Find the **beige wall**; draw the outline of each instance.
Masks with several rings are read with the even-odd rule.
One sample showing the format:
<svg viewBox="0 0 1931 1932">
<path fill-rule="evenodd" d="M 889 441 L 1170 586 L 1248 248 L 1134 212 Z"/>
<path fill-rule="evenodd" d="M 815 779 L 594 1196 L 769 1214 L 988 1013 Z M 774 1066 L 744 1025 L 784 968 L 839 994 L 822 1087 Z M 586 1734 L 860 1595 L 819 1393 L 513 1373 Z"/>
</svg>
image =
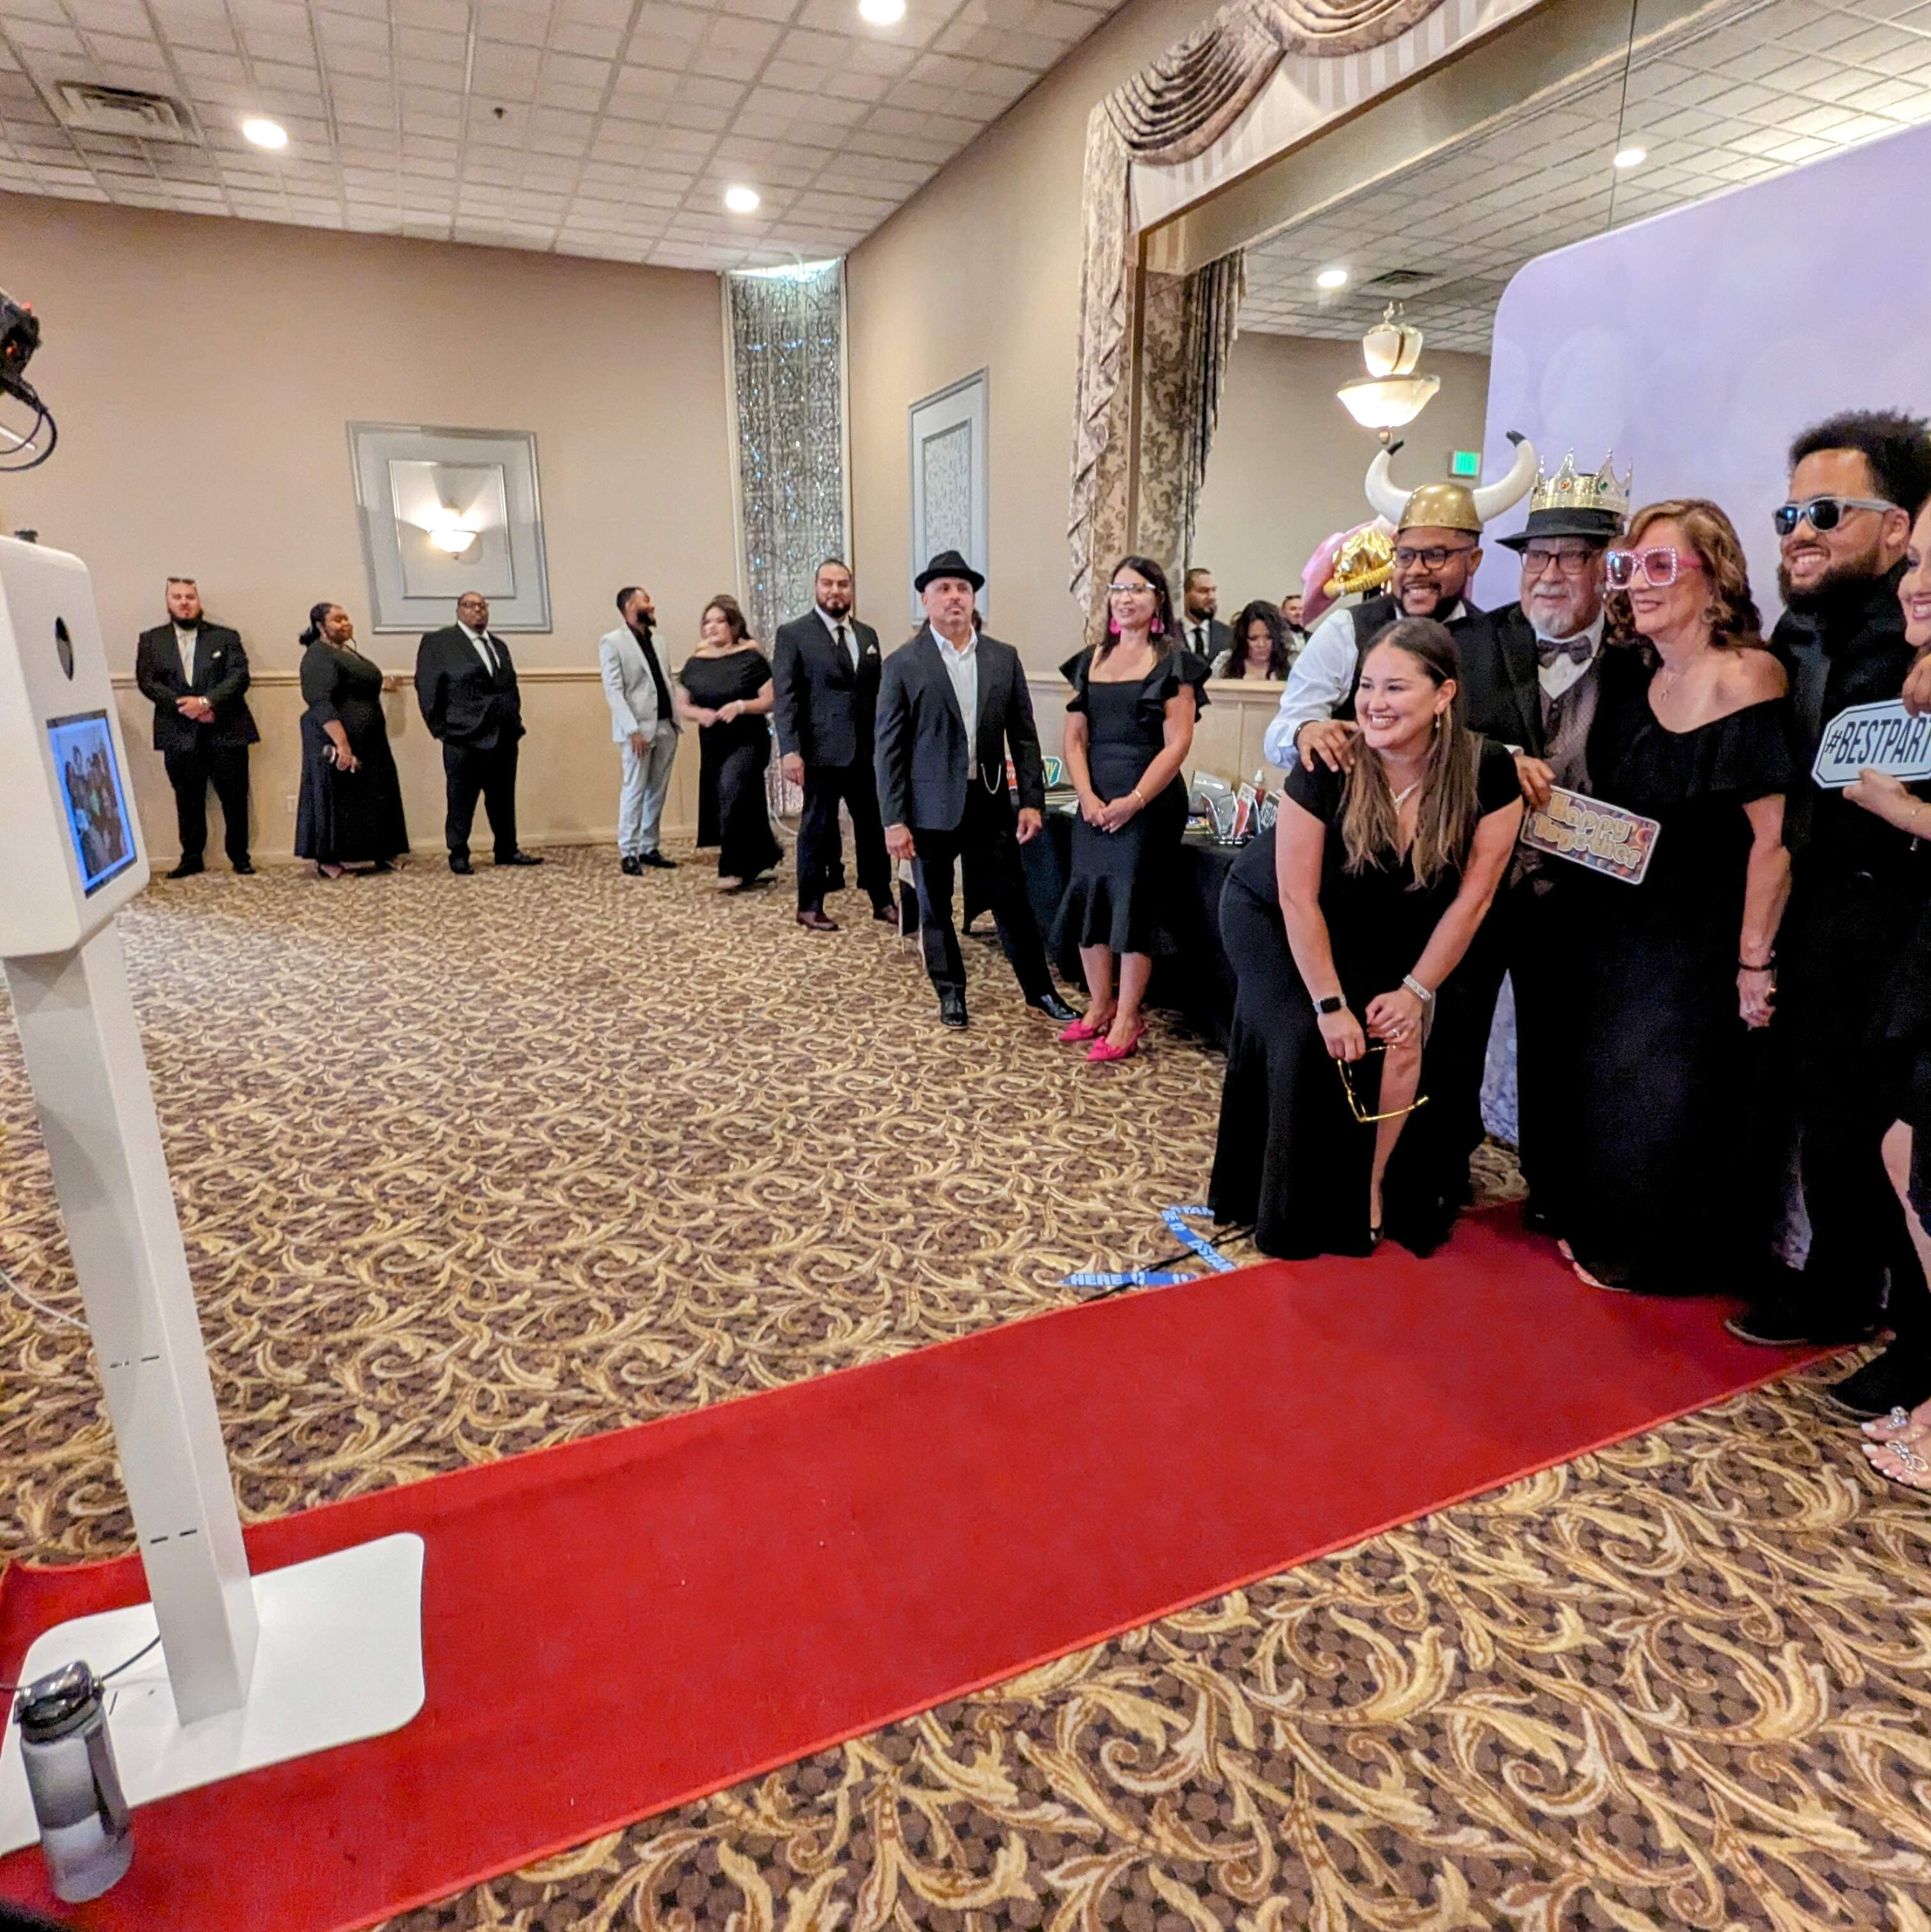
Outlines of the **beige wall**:
<svg viewBox="0 0 1931 1932">
<path fill-rule="evenodd" d="M 262 680 L 252 700 L 265 740 L 255 764 L 256 842 L 265 855 L 288 850 L 292 830 L 284 801 L 296 788 L 295 693 L 296 636 L 315 598 L 344 602 L 373 656 L 392 668 L 413 664 L 415 635 L 372 634 L 344 424 L 355 419 L 530 430 L 537 436 L 554 630 L 511 637 L 520 668 L 580 674 L 530 684 L 522 799 L 524 824 L 535 839 L 613 826 L 617 762 L 595 671 L 596 639 L 616 622 L 611 593 L 629 580 L 652 589 L 673 662 L 681 658 L 706 598 L 736 583 L 718 290 L 714 275 L 0 194 L 0 252 L 9 292 L 34 303 L 46 332 L 31 375 L 60 420 L 59 450 L 43 470 L 0 478 L 0 527 L 28 526 L 91 564 L 112 664 L 130 670 L 136 632 L 162 616 L 161 580 L 170 572 L 196 576 L 212 614 L 240 628 Z M 433 843 L 441 820 L 439 758 L 412 703 L 391 710 L 415 837 Z M 154 754 L 136 753 L 144 823 L 157 854 L 174 848 L 171 806 Z M 131 746 L 149 744 L 148 716 L 125 712 Z"/>
<path fill-rule="evenodd" d="M 990 626 L 1037 668 L 1056 664 L 1079 644 L 1080 614 L 1066 591 L 1068 478 L 1079 290 L 1081 188 L 1086 119 L 1098 99 L 1213 14 L 1212 0 L 1133 0 L 854 253 L 848 265 L 854 540 L 862 608 L 886 638 L 910 626 L 910 515 L 907 408 L 912 402 L 984 367 L 989 373 Z"/>
<path fill-rule="evenodd" d="M 1354 425 L 1335 397 L 1340 384 L 1364 374 L 1358 344 L 1250 333 L 1236 341 L 1199 511 L 1193 558 L 1216 572 L 1223 618 L 1255 597 L 1274 601 L 1294 585 L 1315 548 L 1336 530 L 1351 526 L 1371 514 L 1361 489 L 1365 472 L 1378 446 L 1375 435 Z M 1395 479 L 1411 487 L 1444 476 L 1451 449 L 1482 448 L 1489 370 L 1486 357 L 1424 350 L 1423 368 L 1443 378 L 1438 394 L 1402 437 L 1404 446 L 1394 458 Z"/>
</svg>

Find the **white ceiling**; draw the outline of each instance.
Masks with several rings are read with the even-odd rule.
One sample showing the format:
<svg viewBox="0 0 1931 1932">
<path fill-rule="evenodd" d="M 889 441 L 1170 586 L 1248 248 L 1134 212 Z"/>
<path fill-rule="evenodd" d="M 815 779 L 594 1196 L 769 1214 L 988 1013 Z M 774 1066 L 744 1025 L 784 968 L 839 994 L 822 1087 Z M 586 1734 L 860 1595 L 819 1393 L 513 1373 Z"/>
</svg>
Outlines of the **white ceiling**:
<svg viewBox="0 0 1931 1932">
<path fill-rule="evenodd" d="M 1402 299 L 1432 347 L 1487 352 L 1496 303 L 1513 273 L 1537 254 L 1931 118 L 1931 0 L 1728 0 L 1689 32 L 1655 46 L 1630 65 L 1625 108 L 1624 74 L 1549 97 L 1428 161 L 1325 207 L 1249 250 L 1243 329 L 1335 338 L 1359 337 L 1389 298 L 1361 285 L 1391 271 L 1420 270 L 1432 278 Z M 1336 297 L 1317 291 L 1313 278 L 1324 266 L 1350 268 L 1351 285 Z M 1619 172 L 1611 158 L 1625 144 L 1648 150 L 1643 166 Z"/>
<path fill-rule="evenodd" d="M 0 0 L 0 189 L 148 207 L 715 269 L 841 255 L 865 237 L 1118 6 L 1122 0 L 909 0 L 904 20 L 882 28 L 862 22 L 854 0 Z M 69 80 L 162 92 L 188 109 L 201 139 L 188 145 L 69 132 L 52 109 Z M 250 114 L 279 121 L 291 141 L 279 154 L 251 146 L 238 130 Z M 763 205 L 749 218 L 727 214 L 721 195 L 733 182 L 755 187 Z"/>
</svg>

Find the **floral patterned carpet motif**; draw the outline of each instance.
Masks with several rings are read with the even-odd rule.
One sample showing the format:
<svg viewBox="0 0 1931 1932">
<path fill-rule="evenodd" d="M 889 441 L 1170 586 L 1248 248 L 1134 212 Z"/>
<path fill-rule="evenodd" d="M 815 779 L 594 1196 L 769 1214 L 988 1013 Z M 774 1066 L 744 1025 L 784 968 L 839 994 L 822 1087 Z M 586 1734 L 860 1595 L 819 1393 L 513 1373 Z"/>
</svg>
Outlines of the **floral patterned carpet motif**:
<svg viewBox="0 0 1931 1932">
<path fill-rule="evenodd" d="M 1021 1004 L 995 946 L 967 944 L 973 1028 L 946 1034 L 913 956 L 862 916 L 826 939 L 797 929 L 786 886 L 720 899 L 704 867 L 631 880 L 604 852 L 567 851 L 539 872 L 452 878 L 436 866 L 321 886 L 289 870 L 153 888 L 121 923 L 244 1514 L 253 1520 L 882 1358 L 1071 1299 L 1063 1276 L 1166 1252 L 1159 1210 L 1202 1188 L 1217 1111 L 1219 1061 L 1162 1020 L 1144 1058 L 1089 1070 Z M 1443 1932 L 1462 1927 L 1931 1930 L 1931 1511 L 1872 1474 L 1816 1389 L 1828 1370 L 1741 1398 L 393 1922 L 392 1930 L 643 1928 L 724 1932 Z M 123 1552 L 131 1540 L 85 1337 L 0 1292 L 0 1554 L 53 1562 Z M 0 1027 L 0 1264 L 28 1294 L 78 1312 L 14 1034 Z M 1360 1412 L 1363 1454 L 1428 1455 L 1368 1388 L 1336 1393 Z M 1485 1150 L 1486 1191 L 1508 1192 L 1513 1163 Z"/>
</svg>

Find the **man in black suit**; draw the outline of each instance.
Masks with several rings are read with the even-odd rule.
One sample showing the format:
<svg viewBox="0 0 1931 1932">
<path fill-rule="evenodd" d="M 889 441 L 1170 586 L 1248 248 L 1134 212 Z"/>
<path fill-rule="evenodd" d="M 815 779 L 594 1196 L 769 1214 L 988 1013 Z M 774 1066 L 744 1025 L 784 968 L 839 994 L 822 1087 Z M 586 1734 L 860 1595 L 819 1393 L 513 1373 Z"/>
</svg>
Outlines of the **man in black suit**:
<svg viewBox="0 0 1931 1932">
<path fill-rule="evenodd" d="M 1027 685 L 1016 650 L 973 629 L 974 595 L 985 581 L 955 550 L 940 553 L 916 579 L 928 623 L 885 662 L 880 680 L 875 740 L 875 771 L 887 850 L 894 862 L 913 861 L 921 912 L 922 951 L 946 1026 L 966 1026 L 965 976 L 952 914 L 955 863 L 964 862 L 970 897 L 991 905 L 1002 944 L 1029 1004 L 1063 1024 L 1078 1016 L 1056 992 L 1028 900 L 1016 848 L 1040 833 L 1044 802 L 1043 766 Z M 1009 746 L 1021 800 L 1016 823 L 1005 770 Z"/>
<path fill-rule="evenodd" d="M 135 658 L 136 686 L 156 707 L 153 743 L 160 752 L 175 796 L 181 856 L 169 878 L 182 879 L 204 872 L 207 790 L 212 784 L 223 816 L 225 850 L 235 873 L 252 874 L 248 832 L 249 747 L 259 736 L 244 695 L 250 682 L 249 666 L 240 636 L 235 630 L 207 622 L 193 579 L 169 577 L 165 588 L 169 620 L 140 634 Z"/>
<path fill-rule="evenodd" d="M 489 815 L 497 866 L 536 866 L 543 860 L 519 849 L 516 837 L 515 793 L 518 742 L 524 733 L 516 672 L 505 644 L 488 630 L 489 604 L 481 592 L 472 590 L 457 598 L 455 624 L 422 637 L 415 674 L 418 704 L 429 732 L 442 744 L 447 803 L 445 834 L 451 873 L 471 874 L 469 839 L 476 804 L 480 795 Z"/>
<path fill-rule="evenodd" d="M 852 815 L 858 881 L 870 897 L 876 920 L 896 922 L 890 866 L 886 851 L 874 770 L 874 728 L 882 662 L 876 631 L 853 617 L 853 583 L 850 569 L 839 559 L 827 559 L 815 573 L 814 610 L 778 628 L 775 638 L 773 713 L 784 778 L 803 787 L 804 803 L 798 844 L 798 922 L 811 932 L 832 932 L 838 927 L 823 910 L 824 897 L 842 862 L 838 813 L 841 800 Z"/>
<path fill-rule="evenodd" d="M 1183 582 L 1183 634 L 1187 646 L 1210 664 L 1231 647 L 1232 637 L 1229 626 L 1217 619 L 1217 584 L 1211 572 L 1198 566 L 1186 571 Z"/>
</svg>

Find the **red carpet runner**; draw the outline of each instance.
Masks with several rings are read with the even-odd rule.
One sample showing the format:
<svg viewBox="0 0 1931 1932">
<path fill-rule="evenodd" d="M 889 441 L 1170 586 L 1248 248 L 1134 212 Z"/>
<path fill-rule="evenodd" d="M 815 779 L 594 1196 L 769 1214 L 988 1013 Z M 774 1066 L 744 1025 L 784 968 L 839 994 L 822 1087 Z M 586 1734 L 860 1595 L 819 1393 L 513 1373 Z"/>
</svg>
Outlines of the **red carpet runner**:
<svg viewBox="0 0 1931 1932">
<path fill-rule="evenodd" d="M 1049 1315 L 757 1396 L 304 1514 L 249 1532 L 257 1570 L 408 1528 L 425 1536 L 426 1709 L 402 1732 L 143 1808 L 130 1875 L 73 1922 L 89 1928 L 286 1932 L 357 1927 L 798 1757 L 1786 1372 L 1795 1358 L 1736 1344 L 1722 1332 L 1720 1304 L 1653 1302 L 1587 1290 L 1507 1215 L 1465 1221 L 1442 1256 L 1271 1265 Z M 0 1590 L 0 1682 L 47 1624 L 145 1594 L 133 1559 L 78 1569 L 13 1570 Z M 0 1861 L 0 1895 L 48 1908 L 37 1850 Z"/>
</svg>

